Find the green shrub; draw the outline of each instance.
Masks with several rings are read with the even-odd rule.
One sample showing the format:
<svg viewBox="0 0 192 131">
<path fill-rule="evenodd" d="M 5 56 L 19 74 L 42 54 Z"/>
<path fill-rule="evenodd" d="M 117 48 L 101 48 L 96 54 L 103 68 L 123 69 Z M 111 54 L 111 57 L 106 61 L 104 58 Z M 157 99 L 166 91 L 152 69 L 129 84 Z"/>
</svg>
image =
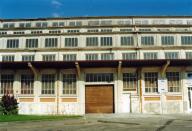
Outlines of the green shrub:
<svg viewBox="0 0 192 131">
<path fill-rule="evenodd" d="M 14 115 L 18 114 L 18 105 L 17 100 L 13 97 L 15 96 L 5 95 L 4 95 L 1 100 L 0 105 L 0 114 L 3 115 Z"/>
</svg>

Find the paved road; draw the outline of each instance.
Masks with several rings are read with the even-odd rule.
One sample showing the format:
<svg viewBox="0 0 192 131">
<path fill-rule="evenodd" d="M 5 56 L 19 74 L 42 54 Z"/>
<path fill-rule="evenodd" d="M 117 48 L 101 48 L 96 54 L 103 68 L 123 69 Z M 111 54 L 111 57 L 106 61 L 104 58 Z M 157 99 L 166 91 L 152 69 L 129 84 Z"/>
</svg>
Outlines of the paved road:
<svg viewBox="0 0 192 131">
<path fill-rule="evenodd" d="M 95 114 L 90 115 L 86 115 L 81 119 L 72 119 L 60 121 L 47 121 L 39 122 L 41 121 L 25 122 L 18 122 L 0 123 L 0 131 L 192 131 L 192 115 L 152 115 L 130 114 L 115 114 L 111 115 L 103 114 Z"/>
</svg>

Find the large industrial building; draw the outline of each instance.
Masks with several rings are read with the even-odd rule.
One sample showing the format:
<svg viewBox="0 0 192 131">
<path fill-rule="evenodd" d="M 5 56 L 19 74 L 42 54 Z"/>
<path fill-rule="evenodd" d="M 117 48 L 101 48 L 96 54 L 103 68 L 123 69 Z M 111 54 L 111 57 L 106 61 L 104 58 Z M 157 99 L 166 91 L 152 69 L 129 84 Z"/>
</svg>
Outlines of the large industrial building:
<svg viewBox="0 0 192 131">
<path fill-rule="evenodd" d="M 190 113 L 192 110 L 192 16 L 115 16 L 113 17 L 82 17 L 60 18 L 17 19 L 0 19 L 0 96 L 7 94 L 13 94 L 17 99 L 19 103 L 19 114 L 75 114 L 98 113 L 154 113 L 158 114 L 181 113 Z"/>
</svg>

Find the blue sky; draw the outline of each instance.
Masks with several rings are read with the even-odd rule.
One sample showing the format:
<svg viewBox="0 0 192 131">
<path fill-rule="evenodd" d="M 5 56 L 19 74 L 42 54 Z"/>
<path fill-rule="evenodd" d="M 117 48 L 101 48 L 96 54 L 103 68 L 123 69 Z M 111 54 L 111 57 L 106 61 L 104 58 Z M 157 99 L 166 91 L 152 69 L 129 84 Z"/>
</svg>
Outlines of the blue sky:
<svg viewBox="0 0 192 131">
<path fill-rule="evenodd" d="M 116 16 L 139 15 L 192 15 L 192 0 L 0 0 L 0 18 L 31 18 L 50 17 L 54 17 L 85 16 Z"/>
</svg>

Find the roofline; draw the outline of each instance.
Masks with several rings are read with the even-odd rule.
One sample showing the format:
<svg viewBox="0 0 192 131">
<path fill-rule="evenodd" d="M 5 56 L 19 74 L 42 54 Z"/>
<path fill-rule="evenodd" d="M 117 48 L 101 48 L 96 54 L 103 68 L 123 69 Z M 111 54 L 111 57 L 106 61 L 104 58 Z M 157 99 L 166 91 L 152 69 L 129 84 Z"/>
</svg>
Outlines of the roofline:
<svg viewBox="0 0 192 131">
<path fill-rule="evenodd" d="M 37 18 L 26 18 L 6 19 L 0 18 L 0 21 L 3 22 L 18 21 L 39 21 L 54 20 L 71 20 L 82 19 L 80 20 L 87 19 L 112 19 L 127 18 L 133 19 L 134 18 L 192 18 L 192 16 L 168 16 L 164 15 L 166 16 L 76 16 L 72 17 L 74 16 L 70 17 L 53 17 Z"/>
</svg>

